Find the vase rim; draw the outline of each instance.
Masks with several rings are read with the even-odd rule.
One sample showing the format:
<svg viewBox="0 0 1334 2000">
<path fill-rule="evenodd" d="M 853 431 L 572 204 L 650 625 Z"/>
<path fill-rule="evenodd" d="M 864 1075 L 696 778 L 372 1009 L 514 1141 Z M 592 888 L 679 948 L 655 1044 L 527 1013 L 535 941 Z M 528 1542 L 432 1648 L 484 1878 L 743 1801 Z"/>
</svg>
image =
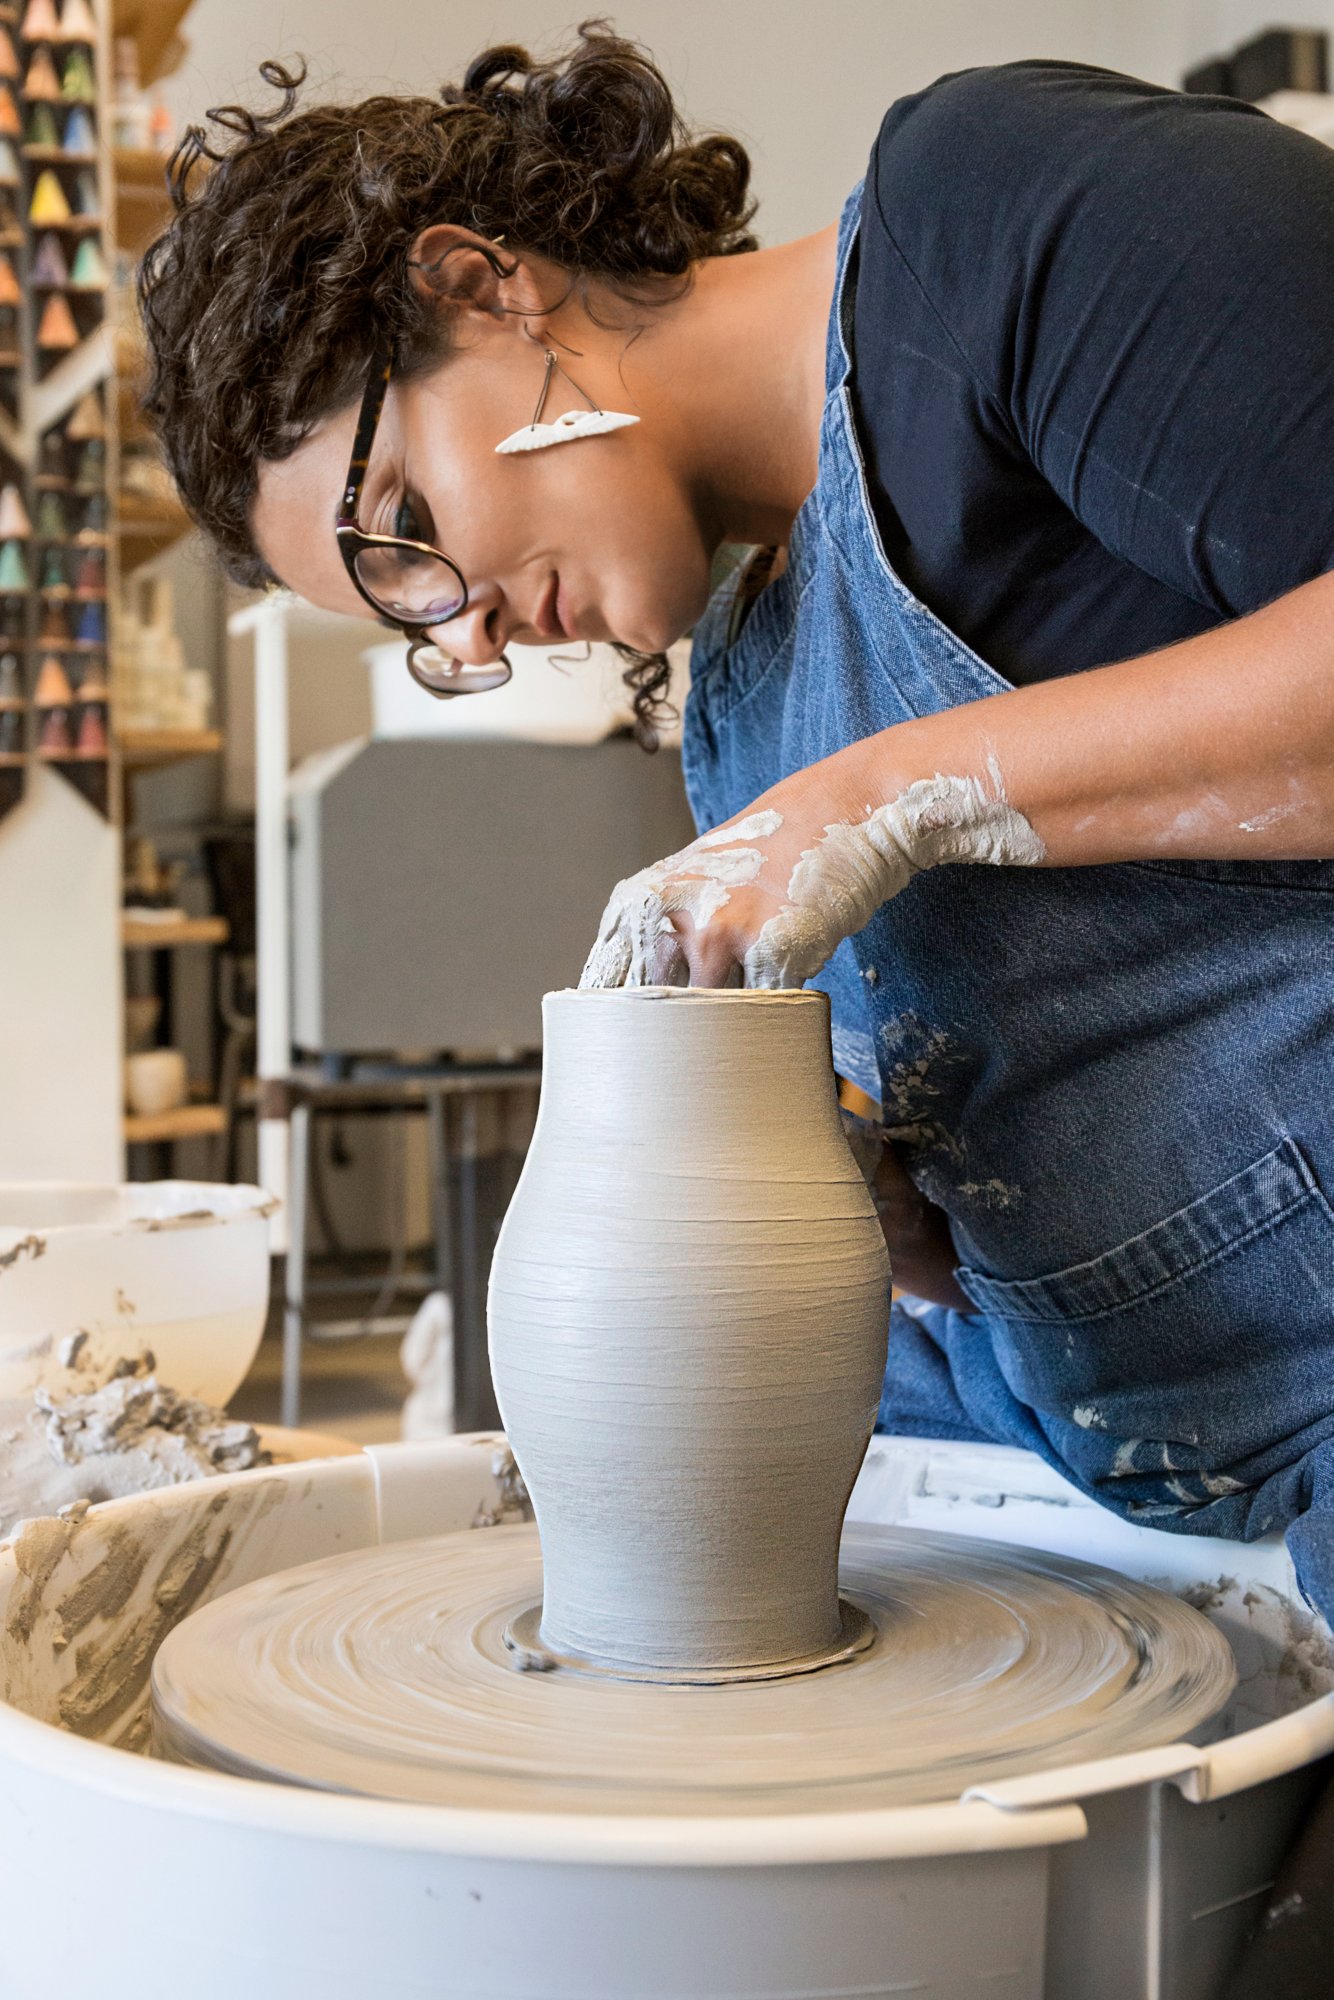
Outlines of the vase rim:
<svg viewBox="0 0 1334 2000">
<path fill-rule="evenodd" d="M 544 1003 L 569 1002 L 649 1001 L 698 1004 L 705 1003 L 768 1005 L 827 1005 L 827 996 L 818 989 L 794 988 L 727 988 L 646 986 L 596 988 L 567 988 L 553 990 L 544 995 Z"/>
</svg>

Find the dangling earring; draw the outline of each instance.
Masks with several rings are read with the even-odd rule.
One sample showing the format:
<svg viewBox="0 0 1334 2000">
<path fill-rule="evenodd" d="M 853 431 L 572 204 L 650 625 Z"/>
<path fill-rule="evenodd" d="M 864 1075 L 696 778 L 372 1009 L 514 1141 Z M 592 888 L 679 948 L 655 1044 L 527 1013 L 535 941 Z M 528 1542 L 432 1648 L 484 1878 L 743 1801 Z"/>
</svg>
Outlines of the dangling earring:
<svg viewBox="0 0 1334 2000">
<path fill-rule="evenodd" d="M 533 451 L 586 437 L 607 433 L 639 423 L 639 418 L 634 415 L 600 409 L 564 370 L 560 371 L 589 405 L 588 410 L 568 412 L 548 424 L 541 422 L 553 375 L 558 366 L 554 352 L 547 347 L 543 382 L 533 417 L 529 425 L 511 434 L 495 447 L 496 453 L 502 455 Z"/>
</svg>

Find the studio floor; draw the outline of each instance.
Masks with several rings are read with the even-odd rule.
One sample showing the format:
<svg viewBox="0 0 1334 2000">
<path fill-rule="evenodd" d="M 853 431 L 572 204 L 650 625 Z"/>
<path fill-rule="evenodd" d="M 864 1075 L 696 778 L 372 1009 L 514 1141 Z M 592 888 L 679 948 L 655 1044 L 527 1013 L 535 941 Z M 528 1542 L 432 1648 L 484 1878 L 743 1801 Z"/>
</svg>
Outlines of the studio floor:
<svg viewBox="0 0 1334 2000">
<path fill-rule="evenodd" d="M 411 1388 L 399 1362 L 402 1334 L 377 1333 L 332 1340 L 307 1338 L 303 1345 L 301 1421 L 303 1428 L 327 1432 L 360 1445 L 398 1440 L 403 1402 Z M 233 1414 L 252 1423 L 277 1424 L 280 1420 L 282 1348 L 282 1297 L 275 1288 L 263 1339 L 250 1373 L 228 1406 Z M 319 1318 L 350 1319 L 366 1309 L 365 1293 L 331 1291 L 318 1297 Z M 397 1301 L 400 1310 L 410 1310 L 414 1300 Z M 281 1284 L 281 1261 L 275 1261 L 275 1276 Z"/>
</svg>

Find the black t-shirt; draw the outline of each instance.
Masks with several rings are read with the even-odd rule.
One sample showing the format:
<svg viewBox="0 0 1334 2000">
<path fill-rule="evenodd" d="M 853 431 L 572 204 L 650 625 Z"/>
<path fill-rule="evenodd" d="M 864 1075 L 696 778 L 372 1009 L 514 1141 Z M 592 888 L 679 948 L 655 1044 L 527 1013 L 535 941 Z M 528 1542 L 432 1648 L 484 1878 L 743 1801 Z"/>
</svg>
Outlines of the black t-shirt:
<svg viewBox="0 0 1334 2000">
<path fill-rule="evenodd" d="M 874 509 L 889 559 L 919 599 L 1006 677 L 1021 684 L 1143 653 L 1251 610 L 1334 566 L 1334 151 L 1233 100 L 1180 95 L 1104 71 L 1064 63 L 1028 62 L 953 74 L 888 111 L 871 158 L 864 194 L 854 313 L 854 396 Z"/>
</svg>

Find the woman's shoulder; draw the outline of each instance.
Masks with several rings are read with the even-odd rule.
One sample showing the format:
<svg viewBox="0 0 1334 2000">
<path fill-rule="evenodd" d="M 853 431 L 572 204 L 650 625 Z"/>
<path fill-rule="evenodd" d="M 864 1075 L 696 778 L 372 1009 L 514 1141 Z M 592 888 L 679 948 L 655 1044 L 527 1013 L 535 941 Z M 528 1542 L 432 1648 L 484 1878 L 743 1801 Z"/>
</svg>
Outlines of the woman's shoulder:
<svg viewBox="0 0 1334 2000">
<path fill-rule="evenodd" d="M 1256 107 L 1229 99 L 1188 95 L 1117 72 L 1069 61 L 1032 59 L 950 73 L 888 107 L 872 151 L 867 180 L 883 212 L 905 217 L 946 214 L 956 196 L 984 206 L 994 216 L 1013 200 L 1027 207 L 1039 191 L 1107 170 L 1118 139 L 1124 136 L 1140 169 L 1156 138 L 1184 125 L 1264 119 Z"/>
</svg>

